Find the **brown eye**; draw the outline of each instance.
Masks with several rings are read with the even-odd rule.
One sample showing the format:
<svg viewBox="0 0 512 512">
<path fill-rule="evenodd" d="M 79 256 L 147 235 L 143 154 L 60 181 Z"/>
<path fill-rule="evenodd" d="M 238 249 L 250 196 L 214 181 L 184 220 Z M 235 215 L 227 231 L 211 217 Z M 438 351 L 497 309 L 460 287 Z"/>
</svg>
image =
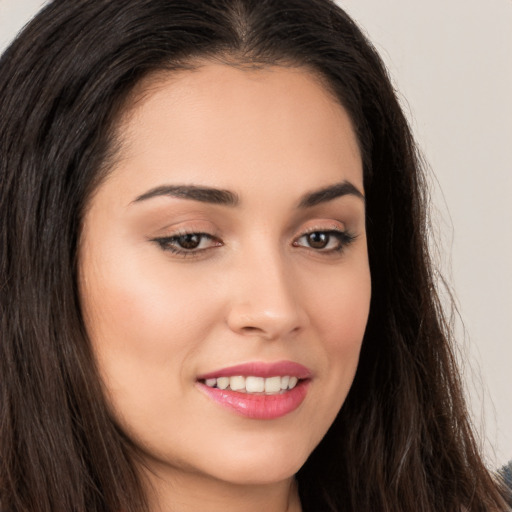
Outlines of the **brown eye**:
<svg viewBox="0 0 512 512">
<path fill-rule="evenodd" d="M 210 249 L 223 245 L 222 241 L 212 235 L 205 233 L 186 233 L 182 234 L 178 234 L 174 236 L 152 239 L 152 241 L 157 243 L 163 250 L 168 251 L 177 255 L 188 256 L 196 255 Z"/>
<path fill-rule="evenodd" d="M 315 251 L 326 254 L 340 252 L 356 238 L 348 232 L 335 230 L 329 230 L 327 231 L 316 231 L 304 234 L 293 242 L 293 246 L 306 248 Z"/>
<path fill-rule="evenodd" d="M 199 234 L 187 234 L 176 237 L 176 242 L 179 247 L 187 250 L 191 250 L 196 249 L 200 245 L 203 235 Z"/>
<path fill-rule="evenodd" d="M 329 243 L 330 239 L 330 234 L 325 232 L 314 232 L 306 235 L 307 242 L 310 247 L 314 249 L 322 249 L 326 247 Z"/>
</svg>

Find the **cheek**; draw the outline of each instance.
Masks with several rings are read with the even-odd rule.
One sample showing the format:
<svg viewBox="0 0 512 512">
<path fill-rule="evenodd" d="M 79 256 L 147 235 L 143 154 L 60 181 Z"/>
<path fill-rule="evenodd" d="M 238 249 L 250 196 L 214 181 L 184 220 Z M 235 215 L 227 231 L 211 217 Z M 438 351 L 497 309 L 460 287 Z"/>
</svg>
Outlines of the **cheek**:
<svg viewBox="0 0 512 512">
<path fill-rule="evenodd" d="M 368 284 L 363 281 L 358 283 L 358 286 L 348 289 L 337 290 L 330 298 L 326 293 L 322 329 L 326 333 L 325 338 L 331 349 L 342 353 L 359 351 L 362 341 L 368 318 L 370 299 L 370 288 Z"/>
<path fill-rule="evenodd" d="M 331 274 L 329 279 L 319 280 L 315 289 L 320 290 L 313 295 L 310 310 L 314 331 L 318 332 L 322 345 L 322 368 L 326 377 L 322 384 L 322 396 L 319 400 L 315 414 L 317 421 L 327 429 L 340 410 L 352 384 L 358 364 L 360 352 L 368 317 L 371 293 L 371 283 L 369 270 L 365 259 L 361 258 L 361 265 L 350 266 L 336 274 Z"/>
<path fill-rule="evenodd" d="M 176 407 L 184 408 L 182 400 L 191 394 L 190 377 L 191 362 L 205 335 L 210 329 L 210 321 L 214 316 L 215 300 L 197 305 L 201 285 L 190 281 L 185 273 L 170 273 L 169 266 L 156 263 L 146 252 L 124 259 L 108 257 L 109 250 L 100 254 L 83 254 L 82 270 L 87 279 L 82 279 L 81 293 L 87 329 L 105 386 L 106 393 L 123 427 L 135 440 L 153 436 L 160 439 L 164 446 L 167 433 L 165 426 L 176 423 Z"/>
<path fill-rule="evenodd" d="M 322 337 L 331 351 L 343 353 L 359 350 L 365 330 L 369 312 L 371 293 L 371 282 L 369 268 L 366 258 L 361 257 L 360 263 L 348 266 L 337 273 L 333 273 L 317 280 L 315 289 L 319 291 L 312 296 L 311 307 L 312 311 L 311 318 L 316 329 L 322 333 Z"/>
<path fill-rule="evenodd" d="M 170 366 L 183 367 L 183 363 L 194 350 L 210 327 L 210 319 L 214 318 L 215 299 L 209 294 L 201 293 L 202 287 L 200 282 L 189 279 L 186 272 L 170 272 L 170 265 L 161 257 L 155 262 L 152 249 L 133 250 L 129 258 L 118 257 L 126 252 L 103 243 L 101 254 L 84 251 L 82 262 L 82 274 L 87 278 L 81 280 L 81 297 L 88 332 L 102 371 L 109 384 L 119 386 L 130 375 L 144 375 L 169 380 Z M 98 243 L 90 247 L 100 247 Z"/>
</svg>

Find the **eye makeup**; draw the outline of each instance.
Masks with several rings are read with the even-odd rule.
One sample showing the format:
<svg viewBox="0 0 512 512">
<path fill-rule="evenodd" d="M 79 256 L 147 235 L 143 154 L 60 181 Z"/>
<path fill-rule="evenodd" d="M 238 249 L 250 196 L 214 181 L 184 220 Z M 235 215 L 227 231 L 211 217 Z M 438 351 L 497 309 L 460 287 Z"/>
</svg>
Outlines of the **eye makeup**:
<svg viewBox="0 0 512 512">
<path fill-rule="evenodd" d="M 167 251 L 175 255 L 185 257 L 193 256 L 215 247 L 220 247 L 223 245 L 222 241 L 210 234 L 199 232 L 179 232 L 171 236 L 155 238 L 151 239 L 152 242 L 156 242 L 162 250 Z"/>
<path fill-rule="evenodd" d="M 157 244 L 162 250 L 170 253 L 175 256 L 187 258 L 193 257 L 204 256 L 206 252 L 224 246 L 224 241 L 219 237 L 207 232 L 196 231 L 192 230 L 179 230 L 168 236 L 150 238 L 149 240 Z M 320 228 L 314 228 L 304 232 L 292 240 L 291 246 L 298 249 L 302 249 L 328 256 L 339 254 L 355 240 L 356 236 L 348 231 L 337 228 L 324 229 Z"/>
</svg>

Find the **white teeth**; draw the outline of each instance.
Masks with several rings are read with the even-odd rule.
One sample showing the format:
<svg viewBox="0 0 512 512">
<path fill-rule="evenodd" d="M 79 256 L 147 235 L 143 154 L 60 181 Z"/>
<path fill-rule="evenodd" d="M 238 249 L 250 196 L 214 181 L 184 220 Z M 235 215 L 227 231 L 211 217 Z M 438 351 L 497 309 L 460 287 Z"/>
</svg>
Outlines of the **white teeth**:
<svg viewBox="0 0 512 512">
<path fill-rule="evenodd" d="M 299 380 L 296 376 L 276 376 L 267 378 L 252 376 L 233 376 L 229 377 L 210 378 L 205 380 L 205 384 L 209 387 L 215 388 L 216 387 L 223 390 L 228 389 L 244 393 L 254 393 L 277 394 L 294 388 L 297 384 Z"/>
<path fill-rule="evenodd" d="M 230 386 L 231 390 L 236 391 L 245 390 L 246 388 L 246 381 L 245 377 L 241 376 L 235 376 L 230 378 Z"/>
<path fill-rule="evenodd" d="M 264 384 L 265 379 L 261 377 L 256 377 L 250 376 L 246 378 L 246 390 L 248 393 L 263 392 L 265 387 L 265 382 Z"/>
<path fill-rule="evenodd" d="M 266 393 L 277 393 L 281 391 L 281 377 L 278 376 L 274 377 L 266 378 L 264 384 L 264 389 Z"/>
<path fill-rule="evenodd" d="M 217 387 L 222 390 L 227 389 L 230 383 L 230 378 L 228 377 L 221 377 L 217 378 Z"/>
</svg>

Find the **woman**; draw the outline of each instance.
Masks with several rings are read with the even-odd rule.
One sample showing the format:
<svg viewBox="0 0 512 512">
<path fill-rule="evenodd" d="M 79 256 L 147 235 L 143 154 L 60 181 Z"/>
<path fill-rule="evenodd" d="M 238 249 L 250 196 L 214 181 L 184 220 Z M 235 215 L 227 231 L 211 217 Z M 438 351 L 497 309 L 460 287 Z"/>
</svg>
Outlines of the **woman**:
<svg viewBox="0 0 512 512">
<path fill-rule="evenodd" d="M 484 467 L 471 432 L 445 322 L 434 289 L 425 238 L 425 188 L 411 135 L 379 58 L 348 16 L 328 0 L 112 1 L 54 1 L 38 15 L 3 56 L 0 66 L 1 221 L 2 389 L 0 464 L 1 508 L 7 511 L 275 510 L 306 511 L 370 510 L 415 511 L 506 510 L 505 495 Z"/>
</svg>

